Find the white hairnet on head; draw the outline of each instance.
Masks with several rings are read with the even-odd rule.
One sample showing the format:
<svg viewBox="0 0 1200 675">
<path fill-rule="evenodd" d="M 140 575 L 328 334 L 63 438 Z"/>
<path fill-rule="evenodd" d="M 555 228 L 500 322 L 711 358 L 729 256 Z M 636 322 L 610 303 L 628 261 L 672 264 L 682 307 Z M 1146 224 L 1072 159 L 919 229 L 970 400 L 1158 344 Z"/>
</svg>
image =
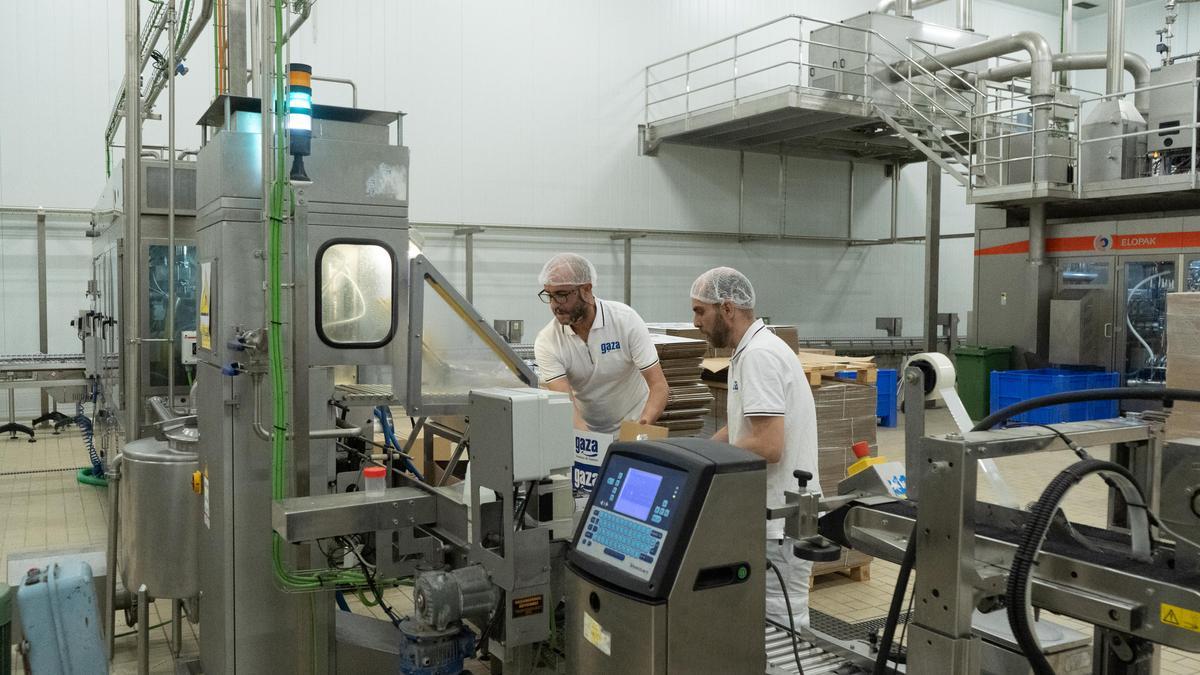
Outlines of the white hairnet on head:
<svg viewBox="0 0 1200 675">
<path fill-rule="evenodd" d="M 755 293 L 751 283 L 747 277 L 735 269 L 728 267 L 717 267 L 709 270 L 698 277 L 694 282 L 691 288 L 691 298 L 710 304 L 721 304 L 728 299 L 735 307 L 745 309 L 753 309 L 755 305 Z"/>
<path fill-rule="evenodd" d="M 597 279 L 595 267 L 585 258 L 575 253 L 560 253 L 546 262 L 539 276 L 539 284 L 546 286 L 559 286 L 570 285 L 577 286 L 590 283 L 594 285 Z"/>
</svg>

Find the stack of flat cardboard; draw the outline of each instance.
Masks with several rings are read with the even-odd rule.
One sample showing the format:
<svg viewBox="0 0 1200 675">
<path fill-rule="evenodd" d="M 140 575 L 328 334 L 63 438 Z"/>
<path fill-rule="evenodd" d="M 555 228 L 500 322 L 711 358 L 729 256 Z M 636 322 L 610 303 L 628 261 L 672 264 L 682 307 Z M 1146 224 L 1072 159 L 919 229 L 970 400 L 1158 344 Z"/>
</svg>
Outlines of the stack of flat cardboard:
<svg viewBox="0 0 1200 675">
<path fill-rule="evenodd" d="M 656 424 L 667 428 L 672 436 L 693 435 L 703 427 L 704 419 L 712 409 L 713 397 L 707 386 L 700 381 L 701 361 L 707 349 L 707 343 L 702 340 L 651 332 L 651 338 L 655 345 L 661 365 L 669 387 L 667 406 Z"/>
<path fill-rule="evenodd" d="M 652 334 L 656 333 L 701 340 L 706 340 L 699 330 L 693 324 L 684 322 L 664 322 L 662 323 L 648 323 L 647 327 Z M 782 326 L 768 325 L 767 328 L 783 339 L 793 352 L 798 351 L 798 329 L 794 326 Z M 704 357 L 727 357 L 731 355 L 733 348 L 716 348 L 709 345 Z"/>
<path fill-rule="evenodd" d="M 813 389 L 817 421 L 819 478 L 823 492 L 828 495 L 836 494 L 838 482 L 845 478 L 847 469 L 856 459 L 850 449 L 853 444 L 863 440 L 870 444 L 873 455 L 877 454 L 876 431 L 877 424 L 876 409 L 876 389 L 874 385 L 838 381 Z"/>
<path fill-rule="evenodd" d="M 1169 293 L 1167 300 L 1167 386 L 1171 388 L 1200 389 L 1200 293 L 1194 292 Z M 1200 403 L 1175 402 L 1167 421 L 1166 434 L 1168 439 L 1191 437 L 1200 437 Z"/>
</svg>

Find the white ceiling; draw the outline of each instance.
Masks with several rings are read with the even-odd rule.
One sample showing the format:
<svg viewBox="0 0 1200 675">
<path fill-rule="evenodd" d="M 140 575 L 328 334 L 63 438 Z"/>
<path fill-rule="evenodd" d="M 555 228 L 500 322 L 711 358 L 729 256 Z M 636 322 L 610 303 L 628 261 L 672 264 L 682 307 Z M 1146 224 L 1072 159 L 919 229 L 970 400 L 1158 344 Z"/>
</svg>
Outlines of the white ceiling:
<svg viewBox="0 0 1200 675">
<path fill-rule="evenodd" d="M 1003 0 L 1003 3 L 1057 15 L 1061 12 L 1061 0 Z M 1082 9 L 1078 7 L 1073 7 L 1073 14 L 1076 19 L 1089 17 L 1094 15 L 1105 14 L 1109 5 L 1109 0 L 1085 0 L 1098 6 L 1092 9 Z M 1162 0 L 1127 0 L 1126 4 L 1128 8 L 1140 5 L 1155 4 L 1161 7 L 1165 4 Z M 1073 4 L 1080 0 L 1071 0 Z"/>
</svg>

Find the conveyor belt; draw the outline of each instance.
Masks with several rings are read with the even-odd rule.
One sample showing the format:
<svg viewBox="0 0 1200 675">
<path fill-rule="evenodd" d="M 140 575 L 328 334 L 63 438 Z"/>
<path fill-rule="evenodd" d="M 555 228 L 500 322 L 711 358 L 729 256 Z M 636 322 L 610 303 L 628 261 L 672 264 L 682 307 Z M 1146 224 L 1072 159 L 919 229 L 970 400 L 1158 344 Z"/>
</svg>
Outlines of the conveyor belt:
<svg viewBox="0 0 1200 675">
<path fill-rule="evenodd" d="M 826 651 L 806 640 L 800 638 L 799 643 L 801 662 L 805 675 L 819 675 L 833 673 L 840 675 L 854 675 L 866 672 L 837 655 Z M 765 644 L 768 667 L 768 673 L 798 673 L 790 635 L 787 631 L 768 622 L 765 632 Z"/>
<path fill-rule="evenodd" d="M 1173 550 L 1168 546 L 1158 545 L 1153 561 L 1135 559 L 1130 553 L 1129 535 L 1121 532 L 1072 523 L 1074 530 L 1088 540 L 1091 546 L 1080 543 L 1059 528 L 1051 528 L 1042 547 L 1042 551 L 1125 572 L 1149 579 L 1190 588 L 1200 587 L 1200 574 L 1182 569 L 1173 569 Z M 977 512 L 975 520 L 975 535 L 1017 545 L 1027 513 L 1014 514 L 1019 522 L 1003 525 L 990 521 L 986 513 Z M 820 524 L 821 534 L 845 546 L 843 520 L 848 511 L 858 505 L 850 504 L 822 517 Z M 912 501 L 896 501 L 865 507 L 881 512 L 915 520 L 918 504 Z"/>
<path fill-rule="evenodd" d="M 84 369 L 84 358 L 82 354 L 27 354 L 23 355 L 0 355 L 0 371 L 60 370 L 77 369 Z"/>
</svg>

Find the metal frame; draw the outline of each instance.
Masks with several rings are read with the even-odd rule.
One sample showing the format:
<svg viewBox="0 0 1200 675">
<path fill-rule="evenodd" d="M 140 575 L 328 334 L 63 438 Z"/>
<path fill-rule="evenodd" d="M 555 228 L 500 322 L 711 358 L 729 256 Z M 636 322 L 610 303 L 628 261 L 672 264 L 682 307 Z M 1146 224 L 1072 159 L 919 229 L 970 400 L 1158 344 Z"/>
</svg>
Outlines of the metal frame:
<svg viewBox="0 0 1200 675">
<path fill-rule="evenodd" d="M 469 404 L 465 397 L 461 402 L 445 403 L 427 403 L 422 397 L 421 387 L 422 373 L 422 340 L 424 321 L 424 298 L 427 286 L 430 282 L 443 293 L 447 300 L 464 321 L 464 326 L 471 329 L 491 347 L 510 370 L 529 387 L 537 387 L 537 378 L 533 371 L 503 338 L 455 288 L 424 255 L 416 255 L 410 261 L 409 288 L 409 314 L 407 364 L 407 410 L 411 416 L 432 416 L 462 414 Z"/>
<path fill-rule="evenodd" d="M 1059 432 L 1082 447 L 1113 446 L 1114 460 L 1130 468 L 1153 509 L 1157 509 L 1163 445 L 1161 426 L 1131 419 L 1055 424 L 1058 433 L 1038 426 L 924 437 L 924 406 L 910 404 L 906 409 L 906 459 L 909 497 L 921 503 L 914 519 L 873 510 L 871 499 L 851 512 L 846 519 L 846 536 L 865 552 L 895 561 L 901 558 L 909 536 L 917 537 L 916 607 L 910 632 L 910 663 L 936 664 L 941 672 L 978 673 L 980 664 L 980 638 L 972 632 L 971 618 L 980 597 L 1002 595 L 1016 546 L 975 535 L 977 508 L 993 521 L 1020 523 L 1025 513 L 976 501 L 977 460 L 1069 450 Z M 1147 641 L 1200 651 L 1200 635 L 1174 629 L 1156 620 L 1158 602 L 1195 606 L 1200 600 L 1200 590 L 1042 551 L 1032 586 L 1033 605 L 1095 624 L 1097 645 L 1110 645 L 1114 639 L 1154 653 Z M 924 376 L 916 368 L 905 372 L 905 399 L 911 402 L 924 400 Z M 1110 493 L 1109 529 L 1124 528 L 1113 506 L 1116 498 Z M 1097 673 L 1140 672 L 1137 665 L 1109 666 Z"/>
</svg>

